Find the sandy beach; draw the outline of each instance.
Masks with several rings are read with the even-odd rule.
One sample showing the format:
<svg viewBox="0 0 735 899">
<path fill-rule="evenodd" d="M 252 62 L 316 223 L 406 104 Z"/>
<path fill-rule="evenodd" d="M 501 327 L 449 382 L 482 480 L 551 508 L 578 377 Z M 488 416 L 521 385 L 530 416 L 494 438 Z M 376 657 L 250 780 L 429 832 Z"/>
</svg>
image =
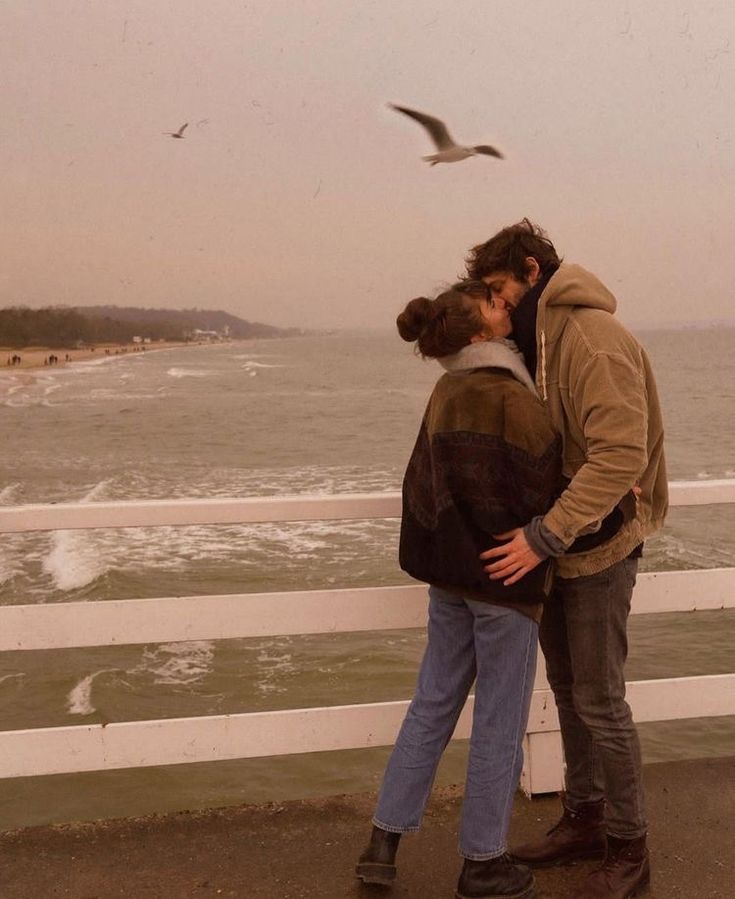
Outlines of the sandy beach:
<svg viewBox="0 0 735 899">
<path fill-rule="evenodd" d="M 17 372 L 21 370 L 41 369 L 48 367 L 50 358 L 55 357 L 58 361 L 53 363 L 51 367 L 59 367 L 74 362 L 89 361 L 113 355 L 135 354 L 188 345 L 182 342 L 157 341 L 149 344 L 101 344 L 94 347 L 72 348 L 31 347 L 19 349 L 0 346 L 0 374 Z M 14 356 L 20 357 L 20 363 L 10 364 Z"/>
</svg>

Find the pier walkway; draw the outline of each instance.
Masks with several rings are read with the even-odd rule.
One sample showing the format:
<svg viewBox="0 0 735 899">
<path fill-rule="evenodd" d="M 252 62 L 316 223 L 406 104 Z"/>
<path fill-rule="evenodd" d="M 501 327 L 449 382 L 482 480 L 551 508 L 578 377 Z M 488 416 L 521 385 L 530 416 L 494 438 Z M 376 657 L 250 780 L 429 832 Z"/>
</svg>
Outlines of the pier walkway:
<svg viewBox="0 0 735 899">
<path fill-rule="evenodd" d="M 79 824 L 36 827 L 0 834 L 0 895 L 6 899 L 37 899 L 41 897 L 160 899 L 345 899 L 452 899 L 460 864 L 456 851 L 456 834 L 461 788 L 437 789 L 420 833 L 405 837 L 399 855 L 399 877 L 392 890 L 362 886 L 353 876 L 353 866 L 369 832 L 374 795 L 361 795 Z M 735 757 L 654 764 L 644 768 L 649 809 L 653 878 L 649 899 L 730 899 L 735 894 L 733 818 L 735 807 Z M 516 800 L 511 835 L 514 842 L 526 839 L 554 823 L 559 807 L 555 797 L 525 798 L 519 793 Z M 581 863 L 564 868 L 540 871 L 536 875 L 538 899 L 566 898 L 594 864 Z"/>
</svg>

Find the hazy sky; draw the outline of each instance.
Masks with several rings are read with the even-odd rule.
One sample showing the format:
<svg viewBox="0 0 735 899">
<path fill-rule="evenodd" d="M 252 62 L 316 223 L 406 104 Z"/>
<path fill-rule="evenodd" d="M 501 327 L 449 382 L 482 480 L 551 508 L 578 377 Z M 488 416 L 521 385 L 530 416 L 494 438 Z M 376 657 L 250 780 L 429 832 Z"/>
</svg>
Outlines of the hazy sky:
<svg viewBox="0 0 735 899">
<path fill-rule="evenodd" d="M 548 229 L 560 253 L 598 273 L 618 296 L 622 318 L 630 323 L 735 318 L 731 305 L 735 230 L 735 6 L 732 1 L 532 0 L 253 0 L 6 0 L 1 4 L 0 177 L 0 305 L 94 304 L 222 308 L 247 318 L 281 325 L 390 327 L 405 300 L 437 289 L 461 272 L 466 249 L 527 214 Z M 460 142 L 495 144 L 508 155 L 503 162 L 485 156 L 431 168 L 419 158 L 433 150 L 421 127 L 385 107 L 390 100 L 440 116 Z M 184 141 L 166 137 L 188 120 Z"/>
</svg>

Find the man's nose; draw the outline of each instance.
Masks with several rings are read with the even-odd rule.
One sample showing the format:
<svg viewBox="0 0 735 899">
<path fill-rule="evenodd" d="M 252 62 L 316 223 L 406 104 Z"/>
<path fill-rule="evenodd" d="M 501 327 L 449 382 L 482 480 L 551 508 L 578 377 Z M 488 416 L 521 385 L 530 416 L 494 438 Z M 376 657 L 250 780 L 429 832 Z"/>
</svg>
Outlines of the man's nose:
<svg viewBox="0 0 735 899">
<path fill-rule="evenodd" d="M 496 294 L 493 298 L 493 302 L 496 308 L 500 310 L 506 310 L 509 308 L 507 302 L 501 297 Z"/>
</svg>

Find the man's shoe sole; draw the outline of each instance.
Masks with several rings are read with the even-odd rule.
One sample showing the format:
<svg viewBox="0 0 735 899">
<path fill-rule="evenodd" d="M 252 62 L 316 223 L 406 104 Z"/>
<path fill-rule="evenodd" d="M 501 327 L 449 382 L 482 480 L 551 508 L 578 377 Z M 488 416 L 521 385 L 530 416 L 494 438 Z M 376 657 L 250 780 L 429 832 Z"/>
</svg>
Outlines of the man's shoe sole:
<svg viewBox="0 0 735 899">
<path fill-rule="evenodd" d="M 376 863 L 371 863 L 365 862 L 357 865 L 355 871 L 357 878 L 366 884 L 371 884 L 387 886 L 392 885 L 396 877 L 397 871 L 396 866 Z"/>
</svg>

